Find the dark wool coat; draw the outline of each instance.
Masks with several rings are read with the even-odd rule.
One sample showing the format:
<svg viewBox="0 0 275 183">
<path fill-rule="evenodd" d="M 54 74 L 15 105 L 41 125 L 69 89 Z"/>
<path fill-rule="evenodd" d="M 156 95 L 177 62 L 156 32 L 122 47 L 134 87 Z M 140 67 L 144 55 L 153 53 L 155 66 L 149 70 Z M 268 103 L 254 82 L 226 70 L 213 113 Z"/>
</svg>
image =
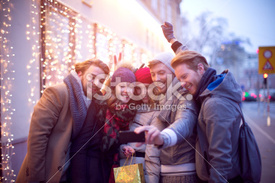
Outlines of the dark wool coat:
<svg viewBox="0 0 275 183">
<path fill-rule="evenodd" d="M 105 120 L 106 110 L 106 104 L 102 103 L 100 104 L 94 100 L 93 100 L 88 110 L 86 118 L 82 128 L 80 132 L 76 138 L 72 141 L 71 150 L 71 166 L 70 168 L 71 172 L 70 177 L 71 175 L 72 182 L 95 183 L 108 182 L 109 172 L 106 172 L 103 166 L 105 159 L 103 154 L 101 150 L 101 146 L 102 140 Z"/>
</svg>

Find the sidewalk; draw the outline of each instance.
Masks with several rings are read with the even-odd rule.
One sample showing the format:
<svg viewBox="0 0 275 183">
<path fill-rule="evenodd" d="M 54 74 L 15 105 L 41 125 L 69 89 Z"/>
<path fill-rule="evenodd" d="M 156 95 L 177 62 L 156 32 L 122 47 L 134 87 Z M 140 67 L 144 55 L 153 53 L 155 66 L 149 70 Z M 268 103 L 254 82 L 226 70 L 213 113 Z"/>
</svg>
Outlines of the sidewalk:
<svg viewBox="0 0 275 183">
<path fill-rule="evenodd" d="M 275 111 L 275 103 L 271 104 L 270 111 L 271 115 L 271 125 L 267 127 L 267 117 L 263 110 L 265 106 L 261 104 L 258 111 L 258 104 L 253 102 L 254 103 L 244 103 L 243 106 L 243 110 L 246 122 L 249 124 L 254 134 L 261 152 L 262 162 L 262 175 L 261 182 L 264 183 L 270 183 L 275 182 L 275 128 L 275 119 L 274 115 Z"/>
</svg>

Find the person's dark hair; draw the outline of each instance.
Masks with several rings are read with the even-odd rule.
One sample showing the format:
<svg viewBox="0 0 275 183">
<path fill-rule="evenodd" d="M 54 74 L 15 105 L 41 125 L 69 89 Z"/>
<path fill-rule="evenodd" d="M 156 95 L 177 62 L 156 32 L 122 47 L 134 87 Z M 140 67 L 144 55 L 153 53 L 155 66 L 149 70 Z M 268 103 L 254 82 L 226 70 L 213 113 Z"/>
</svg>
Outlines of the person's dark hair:
<svg viewBox="0 0 275 183">
<path fill-rule="evenodd" d="M 102 61 L 98 59 L 88 59 L 90 60 L 85 60 L 87 61 L 77 63 L 74 65 L 76 73 L 83 72 L 81 73 L 85 73 L 86 70 L 92 65 L 96 66 L 100 68 L 104 71 L 104 73 L 108 75 L 110 71 L 108 66 Z"/>
<path fill-rule="evenodd" d="M 189 68 L 195 71 L 197 71 L 198 67 L 198 64 L 201 63 L 204 67 L 205 71 L 206 70 L 210 67 L 209 66 L 206 60 L 202 55 L 197 52 L 188 50 L 184 50 L 186 51 L 182 51 L 175 56 L 172 60 L 171 62 L 171 66 L 175 69 L 175 67 L 176 67 L 181 64 L 185 64 L 188 65 Z"/>
</svg>

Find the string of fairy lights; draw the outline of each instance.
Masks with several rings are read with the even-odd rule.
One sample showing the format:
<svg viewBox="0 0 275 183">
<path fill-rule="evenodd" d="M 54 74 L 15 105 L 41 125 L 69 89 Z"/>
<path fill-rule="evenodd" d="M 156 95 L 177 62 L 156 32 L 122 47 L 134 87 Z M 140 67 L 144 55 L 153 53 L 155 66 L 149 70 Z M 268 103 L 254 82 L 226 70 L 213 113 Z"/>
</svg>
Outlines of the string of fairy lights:
<svg viewBox="0 0 275 183">
<path fill-rule="evenodd" d="M 40 7 L 35 4 L 35 0 L 32 0 L 31 7 L 30 6 L 31 19 L 29 23 L 25 25 L 27 30 L 26 33 L 26 39 L 31 42 L 32 46 L 32 56 L 28 63 L 26 67 L 28 71 L 27 70 L 28 78 L 28 83 L 30 86 L 30 90 L 27 94 L 28 98 L 29 106 L 33 108 L 36 103 L 37 99 L 35 96 L 36 91 L 37 93 L 37 88 L 32 84 L 34 83 L 38 83 L 39 81 L 39 68 L 36 63 L 39 58 L 39 48 L 40 50 L 39 39 L 36 38 L 40 35 L 39 28 L 39 22 L 38 18 L 39 8 Z M 32 72 L 33 70 L 37 70 L 37 72 Z M 31 118 L 31 113 L 30 116 Z"/>
<path fill-rule="evenodd" d="M 45 41 L 45 59 L 41 60 L 43 63 L 43 89 L 47 87 L 63 81 L 66 71 L 73 69 L 73 63 L 83 61 L 83 58 L 88 59 L 95 57 L 104 61 L 112 70 L 114 67 L 114 54 L 118 57 L 120 53 L 123 61 L 131 61 L 134 67 L 138 67 L 144 61 L 148 59 L 150 55 L 150 52 L 146 51 L 134 44 L 124 39 L 122 39 L 115 33 L 109 29 L 98 23 L 91 23 L 91 22 L 67 7 L 54 0 L 44 0 L 43 7 L 45 11 L 46 22 Z M 88 53 L 83 53 L 83 50 L 88 50 Z"/>
<path fill-rule="evenodd" d="M 0 178 L 0 182 L 14 182 L 15 176 L 14 171 L 11 165 L 11 157 L 14 153 L 13 152 L 14 147 L 12 144 L 13 138 L 13 134 L 11 134 L 12 119 L 13 113 L 14 115 L 15 110 L 12 106 L 12 93 L 13 81 L 15 80 L 14 75 L 15 71 L 13 65 L 12 59 L 14 56 L 12 43 L 9 40 L 9 33 L 11 30 L 11 19 L 12 21 L 11 13 L 11 9 L 12 5 L 8 2 L 10 1 L 9 0 L 1 2 L 2 10 L 2 15 L 3 23 L 2 21 L 3 28 L 1 29 L 0 40 L 2 46 L 1 49 L 1 56 L 0 54 L 1 60 L 1 153 L 2 151 L 1 158 L 1 170 L 2 175 Z"/>
<path fill-rule="evenodd" d="M 38 0 L 32 0 L 30 4 L 30 11 L 31 19 L 26 25 L 26 39 L 32 47 L 32 56 L 26 65 L 29 87 L 30 91 L 27 91 L 29 106 L 33 108 L 38 99 L 36 94 L 42 92 L 47 87 L 62 82 L 64 78 L 73 67 L 74 63 L 95 57 L 102 60 L 107 63 L 113 72 L 114 68 L 114 56 L 121 57 L 121 61 L 131 61 L 134 67 L 137 67 L 152 57 L 152 53 L 127 40 L 120 37 L 114 32 L 101 24 L 92 22 L 59 2 L 55 0 L 41 0 L 40 6 Z M 8 37 L 11 27 L 11 19 L 12 3 L 8 0 L 1 1 L 3 19 L 0 37 L 1 47 L 1 104 L 1 159 L 2 177 L 0 177 L 0 182 L 15 182 L 15 174 L 11 162 L 11 158 L 14 154 L 13 137 L 11 133 L 12 121 L 15 110 L 12 105 L 12 89 L 15 78 L 14 59 L 13 47 Z M 42 81 L 42 88 L 38 88 L 37 84 Z M 44 40 L 41 39 L 43 33 Z M 38 63 L 41 63 L 41 68 Z M 42 77 L 40 82 L 40 76 Z"/>
<path fill-rule="evenodd" d="M 49 86 L 56 84 L 56 82 L 62 82 L 64 78 L 67 74 L 67 72 L 75 59 L 75 44 L 74 40 L 75 36 L 75 30 L 76 22 L 74 17 L 70 18 L 70 14 L 65 10 L 69 10 L 67 8 L 63 11 L 54 6 L 59 4 L 56 2 L 52 3 L 48 3 L 45 1 L 44 5 L 46 10 L 44 18 L 46 19 L 45 30 L 44 34 L 45 36 L 45 59 L 43 59 L 43 80 L 44 82 L 43 89 Z"/>
</svg>

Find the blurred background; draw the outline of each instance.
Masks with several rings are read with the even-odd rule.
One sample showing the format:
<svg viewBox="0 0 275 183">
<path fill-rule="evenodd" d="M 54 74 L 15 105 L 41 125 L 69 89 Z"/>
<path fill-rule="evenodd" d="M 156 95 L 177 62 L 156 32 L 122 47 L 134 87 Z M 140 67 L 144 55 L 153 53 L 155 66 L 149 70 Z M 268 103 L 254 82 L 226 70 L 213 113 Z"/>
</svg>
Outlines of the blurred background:
<svg viewBox="0 0 275 183">
<path fill-rule="evenodd" d="M 173 24 L 176 38 L 191 49 L 200 52 L 205 56 L 212 67 L 216 69 L 218 73 L 226 69 L 230 70 L 242 87 L 244 104 L 243 108 L 250 120 L 250 124 L 256 124 L 255 132 L 262 146 L 262 154 L 264 160 L 263 183 L 274 179 L 275 158 L 274 121 L 274 103 L 268 104 L 268 99 L 274 102 L 275 88 L 274 75 L 268 74 L 268 82 L 264 83 L 263 74 L 258 74 L 259 47 L 275 46 L 275 20 L 275 1 L 269 0 L 258 1 L 254 0 L 229 0 L 225 1 L 215 0 L 80 0 L 0 0 L 0 15 L 1 73 L 0 77 L 1 95 L 1 141 L 0 178 L 1 182 L 14 182 L 26 153 L 27 149 L 27 138 L 29 130 L 30 120 L 33 108 L 46 87 L 63 81 L 75 63 L 96 57 L 104 61 L 113 71 L 114 65 L 114 56 L 121 58 L 122 62 L 131 61 L 135 67 L 145 64 L 156 54 L 163 51 L 172 51 L 162 33 L 160 26 L 166 21 Z M 266 125 L 266 118 L 269 113 L 272 122 Z M 271 67 L 275 68 L 275 63 L 271 62 Z M 266 90 L 268 86 L 270 90 L 268 95 Z M 257 123 L 252 121 L 257 118 Z"/>
</svg>

